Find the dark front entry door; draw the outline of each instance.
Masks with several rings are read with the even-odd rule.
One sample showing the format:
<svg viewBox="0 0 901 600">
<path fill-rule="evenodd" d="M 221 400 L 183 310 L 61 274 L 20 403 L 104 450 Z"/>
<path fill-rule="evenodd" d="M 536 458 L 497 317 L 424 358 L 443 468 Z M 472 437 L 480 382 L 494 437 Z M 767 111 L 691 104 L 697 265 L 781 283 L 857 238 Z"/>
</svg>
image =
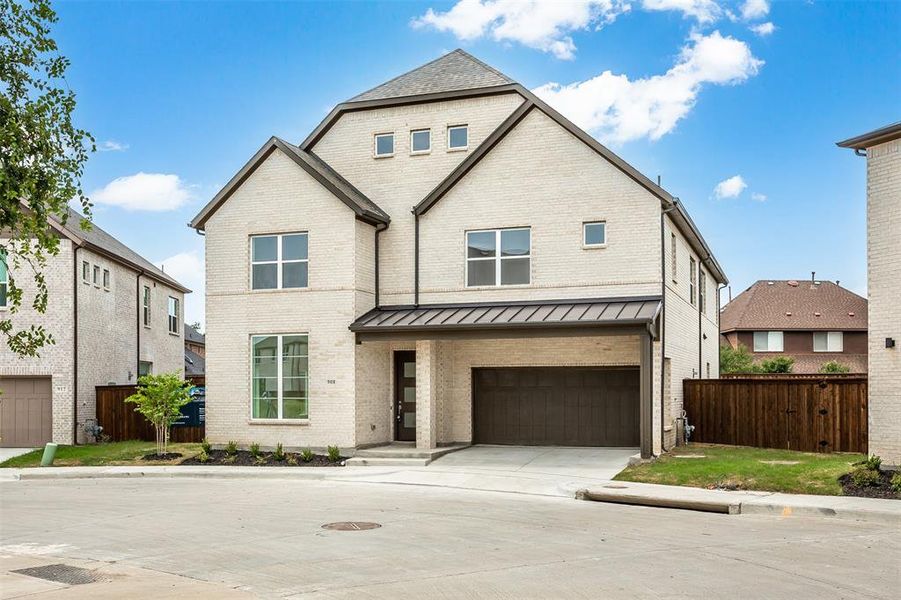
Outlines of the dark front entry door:
<svg viewBox="0 0 901 600">
<path fill-rule="evenodd" d="M 576 368 L 488 368 L 472 369 L 474 442 L 488 444 L 586 446 L 613 446 L 630 447 L 639 445 L 639 369 L 582 367 Z"/>
<path fill-rule="evenodd" d="M 395 356 L 395 439 L 399 441 L 416 441 L 416 356 L 415 351 L 396 351 Z"/>
</svg>

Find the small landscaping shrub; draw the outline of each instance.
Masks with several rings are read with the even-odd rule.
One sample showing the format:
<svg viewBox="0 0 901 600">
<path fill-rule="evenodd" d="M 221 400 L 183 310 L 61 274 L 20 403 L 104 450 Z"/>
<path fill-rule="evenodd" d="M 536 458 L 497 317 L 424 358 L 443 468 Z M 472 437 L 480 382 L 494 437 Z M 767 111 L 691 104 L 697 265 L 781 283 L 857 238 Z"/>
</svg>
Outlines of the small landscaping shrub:
<svg viewBox="0 0 901 600">
<path fill-rule="evenodd" d="M 901 471 L 897 471 L 892 477 L 890 483 L 892 490 L 897 493 L 901 493 Z"/>
<path fill-rule="evenodd" d="M 229 441 L 225 447 L 225 451 L 226 455 L 231 456 L 236 456 L 238 449 L 238 443 L 235 441 Z"/>
<path fill-rule="evenodd" d="M 276 446 L 275 452 L 273 454 L 273 458 L 278 461 L 283 461 L 286 459 L 286 455 L 283 449 L 283 445 L 280 441 Z"/>
<path fill-rule="evenodd" d="M 760 363 L 761 372 L 766 373 L 791 373 L 795 362 L 794 358 L 787 356 L 778 356 L 765 360 Z"/>
<path fill-rule="evenodd" d="M 197 458 L 201 463 L 205 463 L 209 461 L 210 457 L 207 451 L 202 447 L 200 452 L 197 457 Z"/>
<path fill-rule="evenodd" d="M 739 344 L 738 348 L 733 348 L 727 344 L 720 347 L 720 372 L 724 374 L 733 373 L 751 373 L 759 371 L 759 367 L 753 364 L 753 357 L 747 346 Z"/>
<path fill-rule="evenodd" d="M 865 466 L 859 466 L 851 474 L 851 480 L 854 485 L 860 488 L 880 485 L 881 477 L 879 471 L 868 468 Z"/>
<path fill-rule="evenodd" d="M 204 437 L 201 442 L 201 447 L 202 451 L 208 455 L 211 451 L 211 445 L 205 437 Z"/>
<path fill-rule="evenodd" d="M 881 458 L 877 455 L 871 455 L 864 460 L 854 463 L 854 466 L 861 466 L 867 469 L 875 471 L 879 471 L 881 467 Z"/>
<path fill-rule="evenodd" d="M 820 373 L 825 374 L 835 374 L 846 373 L 850 372 L 850 366 L 841 363 L 835 360 L 831 360 L 823 363 L 819 370 Z"/>
<path fill-rule="evenodd" d="M 338 446 L 328 446 L 328 457 L 331 462 L 337 462 L 340 458 L 340 450 Z"/>
<path fill-rule="evenodd" d="M 301 460 L 304 462 L 310 462 L 314 459 L 314 455 L 310 448 L 304 448 L 300 454 Z"/>
<path fill-rule="evenodd" d="M 287 460 L 287 464 L 294 466 L 298 464 L 297 461 L 297 456 L 293 454 L 292 454 L 288 456 Z"/>
<path fill-rule="evenodd" d="M 260 446 L 258 442 L 254 442 L 249 445 L 249 450 L 253 458 L 258 459 L 260 456 Z"/>
</svg>

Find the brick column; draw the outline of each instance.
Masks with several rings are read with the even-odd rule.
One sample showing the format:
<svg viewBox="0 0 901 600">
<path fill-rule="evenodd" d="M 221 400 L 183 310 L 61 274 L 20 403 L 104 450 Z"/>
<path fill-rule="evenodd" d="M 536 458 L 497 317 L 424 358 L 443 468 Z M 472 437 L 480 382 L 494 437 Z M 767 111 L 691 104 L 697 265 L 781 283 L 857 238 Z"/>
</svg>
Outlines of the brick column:
<svg viewBox="0 0 901 600">
<path fill-rule="evenodd" d="M 416 340 L 416 447 L 422 449 L 437 448 L 437 342 L 433 340 Z"/>
</svg>

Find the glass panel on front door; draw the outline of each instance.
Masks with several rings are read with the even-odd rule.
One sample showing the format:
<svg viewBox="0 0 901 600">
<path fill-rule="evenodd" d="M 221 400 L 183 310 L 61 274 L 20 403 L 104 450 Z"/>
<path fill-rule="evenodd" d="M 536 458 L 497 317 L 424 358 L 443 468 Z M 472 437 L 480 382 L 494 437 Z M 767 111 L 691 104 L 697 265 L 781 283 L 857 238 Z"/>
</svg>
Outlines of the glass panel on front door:
<svg viewBox="0 0 901 600">
<path fill-rule="evenodd" d="M 416 437 L 416 364 L 414 351 L 400 351 L 395 353 L 395 439 L 399 441 L 415 441 Z"/>
</svg>

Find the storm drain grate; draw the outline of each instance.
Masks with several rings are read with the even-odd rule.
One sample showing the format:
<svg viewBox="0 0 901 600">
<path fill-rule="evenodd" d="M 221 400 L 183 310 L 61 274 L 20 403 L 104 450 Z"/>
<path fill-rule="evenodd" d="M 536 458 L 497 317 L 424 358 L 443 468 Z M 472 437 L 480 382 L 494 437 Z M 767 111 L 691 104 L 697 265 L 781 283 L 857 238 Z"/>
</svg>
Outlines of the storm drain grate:
<svg viewBox="0 0 901 600">
<path fill-rule="evenodd" d="M 70 566 L 65 564 L 52 564 L 36 567 L 26 568 L 10 571 L 15 573 L 60 583 L 72 585 L 77 585 L 86 584 L 98 581 L 102 579 L 100 575 L 91 570 L 79 567 Z"/>
<path fill-rule="evenodd" d="M 322 525 L 321 527 L 324 529 L 342 531 L 355 531 L 376 529 L 381 527 L 380 523 L 368 522 L 336 522 Z"/>
</svg>

